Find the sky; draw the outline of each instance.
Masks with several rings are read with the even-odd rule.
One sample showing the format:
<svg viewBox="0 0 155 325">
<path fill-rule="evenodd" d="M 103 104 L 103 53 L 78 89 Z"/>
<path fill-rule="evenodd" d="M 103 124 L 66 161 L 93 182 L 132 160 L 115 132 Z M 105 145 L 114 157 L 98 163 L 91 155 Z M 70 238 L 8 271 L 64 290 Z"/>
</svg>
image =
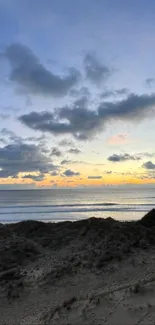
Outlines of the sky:
<svg viewBox="0 0 155 325">
<path fill-rule="evenodd" d="M 96 0 L 0 0 L 0 92 L 1 96 L 0 105 L 0 187 L 7 186 L 13 187 L 38 188 L 101 186 L 116 184 L 148 184 L 155 183 L 155 150 L 154 146 L 155 132 L 155 67 L 154 63 L 155 51 L 155 2 L 143 0 Z"/>
</svg>

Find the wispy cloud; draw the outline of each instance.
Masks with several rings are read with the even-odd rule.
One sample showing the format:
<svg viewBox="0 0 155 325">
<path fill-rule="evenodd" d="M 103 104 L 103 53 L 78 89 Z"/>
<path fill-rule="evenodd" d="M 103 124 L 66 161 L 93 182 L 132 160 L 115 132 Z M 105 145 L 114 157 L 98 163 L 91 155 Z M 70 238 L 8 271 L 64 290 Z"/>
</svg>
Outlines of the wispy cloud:
<svg viewBox="0 0 155 325">
<path fill-rule="evenodd" d="M 100 83 L 102 82 L 107 79 L 107 78 L 110 74 L 110 70 L 107 66 L 102 64 L 97 58 L 95 54 L 96 53 L 91 52 L 89 53 L 87 53 L 84 59 L 84 65 L 86 76 L 87 79 L 94 83 L 98 85 L 102 84 Z"/>
</svg>

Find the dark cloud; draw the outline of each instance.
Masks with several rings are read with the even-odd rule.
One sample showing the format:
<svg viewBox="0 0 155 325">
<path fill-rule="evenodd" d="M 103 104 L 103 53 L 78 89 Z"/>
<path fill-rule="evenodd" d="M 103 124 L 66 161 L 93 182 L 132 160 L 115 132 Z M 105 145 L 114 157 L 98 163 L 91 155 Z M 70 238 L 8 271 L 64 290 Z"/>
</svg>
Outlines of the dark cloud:
<svg viewBox="0 0 155 325">
<path fill-rule="evenodd" d="M 105 171 L 104 174 L 112 174 L 112 171 Z"/>
<path fill-rule="evenodd" d="M 80 152 L 82 151 L 77 148 L 72 148 L 68 150 L 68 153 L 75 154 L 77 154 L 82 153 Z"/>
<path fill-rule="evenodd" d="M 146 85 L 150 87 L 151 86 L 153 86 L 151 85 L 155 83 L 155 79 L 153 78 L 147 78 L 145 81 Z"/>
<path fill-rule="evenodd" d="M 69 147 L 74 145 L 73 141 L 71 140 L 67 140 L 65 139 L 59 142 L 60 147 L 61 146 L 65 146 L 64 147 L 68 146 Z"/>
<path fill-rule="evenodd" d="M 113 154 L 113 155 L 108 157 L 108 160 L 112 162 L 118 162 L 132 160 L 138 160 L 142 159 L 138 156 L 140 155 L 131 155 L 126 153 L 124 154 Z"/>
<path fill-rule="evenodd" d="M 58 114 L 59 116 L 59 121 L 55 118 L 53 113 L 45 112 L 40 113 L 34 112 L 20 116 L 19 119 L 22 123 L 35 130 L 39 130 L 44 132 L 48 132 L 57 135 L 68 134 L 72 134 L 76 139 L 83 140 L 87 139 L 90 134 L 94 133 L 100 124 L 98 116 L 96 112 L 90 111 L 84 108 L 76 108 L 72 109 L 67 108 L 62 108 Z M 68 122 L 63 122 L 64 118 Z"/>
<path fill-rule="evenodd" d="M 96 110 L 92 110 L 88 109 L 88 105 L 87 101 L 83 98 L 75 102 L 72 107 L 63 107 L 58 110 L 54 113 L 50 112 L 33 112 L 20 116 L 19 119 L 22 123 L 34 130 L 38 130 L 44 132 L 48 132 L 55 135 L 72 134 L 77 140 L 85 140 L 90 138 L 96 133 L 101 131 L 107 123 L 112 120 L 120 120 L 133 121 L 142 119 L 148 116 L 152 116 L 154 112 L 155 98 L 155 94 L 147 95 L 142 95 L 130 94 L 127 98 L 119 101 L 111 102 L 105 102 L 101 103 Z"/>
<path fill-rule="evenodd" d="M 41 174 L 47 173 L 58 168 L 52 164 L 51 159 L 43 154 L 39 146 L 34 145 L 30 144 L 18 143 L 13 144 L 7 145 L 2 148 L 0 148 L 0 177 L 6 178 L 10 176 L 11 177 L 17 177 L 19 173 L 30 172 L 28 173 L 34 172 L 38 172 Z"/>
<path fill-rule="evenodd" d="M 62 160 L 60 164 L 62 165 L 71 164 L 80 164 L 85 165 L 100 166 L 104 166 L 104 164 L 90 162 L 78 160 L 73 160 L 65 159 L 63 160 Z"/>
<path fill-rule="evenodd" d="M 73 162 L 70 160 L 65 159 L 63 160 L 62 160 L 60 164 L 62 165 L 71 164 Z"/>
<path fill-rule="evenodd" d="M 149 170 L 154 170 L 155 168 L 155 164 L 150 161 L 149 161 L 145 163 L 144 163 L 142 167 Z"/>
<path fill-rule="evenodd" d="M 25 88 L 29 92 L 35 94 L 58 96 L 58 97 L 66 95 L 71 88 L 78 82 L 79 78 L 79 72 L 75 69 L 71 68 L 68 75 L 64 77 L 55 74 L 51 71 L 46 69 L 40 62 L 36 55 L 27 47 L 19 43 L 14 43 L 7 47 L 5 53 L 3 54 L 10 64 L 11 68 L 10 80 L 17 83 L 21 86 Z"/>
<path fill-rule="evenodd" d="M 143 159 L 143 157 L 155 157 L 155 153 L 141 152 L 142 153 L 137 153 L 132 155 L 127 153 L 123 154 L 113 154 L 113 155 L 108 157 L 108 160 L 114 162 L 119 162 L 124 161 L 133 160 L 137 161 Z"/>
<path fill-rule="evenodd" d="M 45 176 L 43 174 L 37 175 L 33 175 L 29 174 L 24 176 L 21 178 L 26 179 L 30 179 L 37 182 L 44 180 Z"/>
<path fill-rule="evenodd" d="M 92 82 L 98 85 L 103 81 L 109 76 L 110 72 L 109 68 L 101 63 L 100 63 L 95 54 L 96 53 L 87 53 L 84 59 L 84 69 L 85 67 L 86 78 Z"/>
<path fill-rule="evenodd" d="M 53 156 L 60 157 L 62 156 L 62 152 L 58 149 L 57 148 L 53 148 L 51 154 L 49 155 Z"/>
<path fill-rule="evenodd" d="M 88 179 L 102 179 L 102 176 L 88 176 Z"/>
<path fill-rule="evenodd" d="M 80 176 L 80 173 L 79 172 L 75 172 L 69 169 L 67 170 L 62 174 L 67 177 Z"/>
<path fill-rule="evenodd" d="M 154 93 L 150 95 L 146 94 L 142 95 L 131 94 L 126 98 L 120 101 L 112 102 L 105 102 L 101 103 L 98 109 L 98 113 L 101 119 L 111 119 L 132 120 L 143 118 L 149 115 L 149 114 L 152 115 L 153 109 L 153 107 L 155 103 L 155 95 Z"/>
<path fill-rule="evenodd" d="M 52 176 L 58 176 L 58 172 L 56 171 L 54 171 L 49 174 Z"/>
</svg>

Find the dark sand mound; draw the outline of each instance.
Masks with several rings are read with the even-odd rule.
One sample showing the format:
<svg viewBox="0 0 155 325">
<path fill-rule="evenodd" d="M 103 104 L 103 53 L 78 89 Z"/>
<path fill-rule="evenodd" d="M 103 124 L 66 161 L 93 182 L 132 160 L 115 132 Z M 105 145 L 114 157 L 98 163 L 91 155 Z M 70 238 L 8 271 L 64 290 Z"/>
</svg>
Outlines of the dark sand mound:
<svg viewBox="0 0 155 325">
<path fill-rule="evenodd" d="M 74 222 L 46 223 L 34 221 L 25 221 L 14 224 L 0 225 L 0 310 L 3 315 L 3 320 L 9 319 L 9 322 L 3 322 L 7 325 L 21 324 L 28 325 L 32 324 L 36 325 L 55 324 L 60 324 L 52 318 L 58 305 L 57 313 L 63 318 L 61 324 L 74 324 L 67 321 L 64 323 L 63 314 L 68 315 L 69 311 L 73 309 L 73 317 L 80 308 L 83 308 L 83 302 L 79 302 L 78 292 L 81 296 L 81 290 L 85 295 L 85 287 L 88 294 L 92 289 L 94 281 L 98 281 L 98 277 L 101 279 L 103 288 L 103 283 L 106 273 L 110 277 L 111 273 L 116 271 L 118 279 L 122 281 L 122 277 L 119 273 L 120 266 L 132 260 L 138 271 L 139 258 L 140 258 L 140 271 L 145 265 L 146 271 L 146 275 L 150 267 L 151 260 L 143 261 L 143 255 L 148 255 L 155 246 L 155 224 L 154 220 L 155 210 L 151 210 L 145 217 L 138 221 L 132 222 L 120 222 L 110 218 L 104 219 L 92 218 Z M 40 311 L 43 316 L 43 310 L 47 313 L 48 319 L 40 322 L 33 316 L 40 318 Z M 21 317 L 26 321 L 21 323 L 15 320 L 21 311 Z M 56 306 L 54 301 L 56 291 L 58 296 Z M 17 303 L 23 307 L 16 310 Z M 83 321 L 79 323 L 77 318 L 77 324 L 85 324 Z M 135 262 L 134 257 L 135 255 L 138 256 Z M 129 267 L 126 268 L 124 278 Z M 46 311 L 47 304 L 50 309 Z M 14 315 L 14 323 L 11 315 Z M 32 318 L 28 319 L 30 313 Z M 147 262 L 149 266 L 147 270 Z M 109 283 L 111 286 L 111 278 Z"/>
<path fill-rule="evenodd" d="M 145 215 L 138 223 L 146 227 L 151 227 L 153 226 L 154 228 L 155 224 L 155 209 L 153 209 Z"/>
<path fill-rule="evenodd" d="M 72 265 L 88 267 L 89 268 L 104 267 L 105 264 L 115 259 L 121 260 L 123 259 L 137 249 L 146 249 L 155 244 L 154 228 L 155 222 L 155 210 L 152 210 L 143 218 L 139 221 L 135 222 L 120 222 L 116 221 L 111 218 L 103 219 L 92 218 L 80 221 L 74 222 L 48 223 L 33 221 L 26 221 L 8 225 L 0 225 L 0 270 L 12 268 L 12 266 L 18 265 L 24 265 L 44 254 L 51 252 L 56 252 L 63 249 L 66 249 L 66 257 L 64 253 L 64 263 L 68 266 L 72 261 Z"/>
</svg>

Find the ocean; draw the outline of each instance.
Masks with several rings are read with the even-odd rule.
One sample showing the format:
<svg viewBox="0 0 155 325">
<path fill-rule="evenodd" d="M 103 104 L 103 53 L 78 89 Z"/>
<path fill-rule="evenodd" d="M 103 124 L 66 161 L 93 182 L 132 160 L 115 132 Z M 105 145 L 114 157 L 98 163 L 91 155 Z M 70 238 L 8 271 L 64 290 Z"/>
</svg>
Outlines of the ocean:
<svg viewBox="0 0 155 325">
<path fill-rule="evenodd" d="M 118 186 L 106 186 L 108 187 L 96 188 L 91 188 L 53 189 L 47 190 L 43 189 L 35 190 L 8 190 L 0 191 L 0 222 L 2 223 L 15 222 L 33 219 L 47 222 L 72 221 L 93 217 L 102 217 L 100 218 L 112 217 L 118 220 L 136 220 L 142 217 L 150 210 L 155 207 L 155 188 L 151 187 L 138 187 L 134 186 L 130 187 Z"/>
</svg>

